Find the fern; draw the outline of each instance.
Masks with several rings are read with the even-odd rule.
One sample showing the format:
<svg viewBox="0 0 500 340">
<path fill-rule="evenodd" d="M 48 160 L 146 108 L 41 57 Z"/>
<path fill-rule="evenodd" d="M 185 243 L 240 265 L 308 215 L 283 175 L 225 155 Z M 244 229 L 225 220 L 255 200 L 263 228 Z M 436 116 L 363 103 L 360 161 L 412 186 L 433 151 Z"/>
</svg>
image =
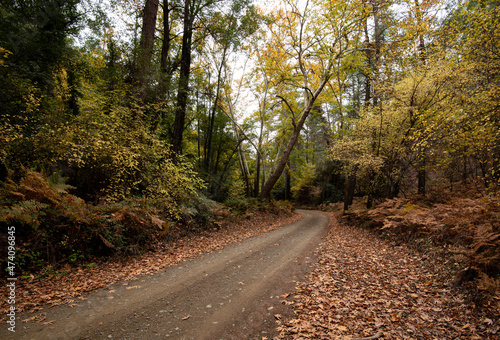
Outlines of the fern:
<svg viewBox="0 0 500 340">
<path fill-rule="evenodd" d="M 56 172 L 51 175 L 47 177 L 47 180 L 51 188 L 52 188 L 57 192 L 61 194 L 65 194 L 69 192 L 67 191 L 76 188 L 72 186 L 65 183 L 68 179 L 67 177 L 63 177 L 58 173 Z"/>
<path fill-rule="evenodd" d="M 2 216 L 0 221 L 9 223 L 20 222 L 23 224 L 30 225 L 38 226 L 40 224 L 39 217 L 46 214 L 42 211 L 50 206 L 45 203 L 40 202 L 33 200 L 28 200 L 26 201 L 21 201 L 15 204 L 10 207 L 6 207 L 2 208 Z"/>
</svg>

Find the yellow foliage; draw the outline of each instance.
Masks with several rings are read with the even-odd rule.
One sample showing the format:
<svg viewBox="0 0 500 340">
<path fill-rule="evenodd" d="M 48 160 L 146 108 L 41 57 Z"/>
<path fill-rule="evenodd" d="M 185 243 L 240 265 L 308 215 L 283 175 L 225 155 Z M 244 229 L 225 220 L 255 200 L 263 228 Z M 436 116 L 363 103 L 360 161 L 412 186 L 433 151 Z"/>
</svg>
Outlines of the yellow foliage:
<svg viewBox="0 0 500 340">
<path fill-rule="evenodd" d="M 0 46 L 0 67 L 8 67 L 8 65 L 5 65 L 5 60 L 3 59 L 6 59 L 10 56 L 8 55 L 12 55 L 12 52 L 11 52 L 4 48 Z"/>
</svg>

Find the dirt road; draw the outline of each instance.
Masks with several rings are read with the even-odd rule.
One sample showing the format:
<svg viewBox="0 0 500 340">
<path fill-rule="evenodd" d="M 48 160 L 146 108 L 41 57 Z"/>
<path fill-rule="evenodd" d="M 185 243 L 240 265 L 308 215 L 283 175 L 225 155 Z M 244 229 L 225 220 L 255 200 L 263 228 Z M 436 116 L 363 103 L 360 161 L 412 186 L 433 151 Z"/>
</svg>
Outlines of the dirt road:
<svg viewBox="0 0 500 340">
<path fill-rule="evenodd" d="M 300 211 L 305 217 L 293 224 L 269 233 L 255 237 L 203 257 L 181 263 L 153 276 L 147 276 L 135 281 L 121 282 L 88 295 L 86 300 L 80 302 L 75 306 L 59 306 L 47 310 L 47 322 L 54 320 L 52 324 L 21 323 L 22 315 L 18 318 L 16 333 L 1 338 L 8 339 L 210 339 L 260 339 L 264 337 L 272 338 L 277 314 L 285 315 L 291 311 L 282 304 L 280 295 L 294 290 L 294 281 L 301 279 L 313 261 L 315 249 L 327 231 L 327 216 L 316 212 Z"/>
</svg>

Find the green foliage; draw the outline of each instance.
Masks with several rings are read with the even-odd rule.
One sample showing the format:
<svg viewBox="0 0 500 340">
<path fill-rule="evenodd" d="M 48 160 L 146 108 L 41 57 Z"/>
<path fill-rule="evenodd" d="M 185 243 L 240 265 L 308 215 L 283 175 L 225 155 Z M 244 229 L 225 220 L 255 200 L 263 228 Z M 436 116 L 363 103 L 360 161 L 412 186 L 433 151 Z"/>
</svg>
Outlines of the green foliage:
<svg viewBox="0 0 500 340">
<path fill-rule="evenodd" d="M 292 204 L 289 201 L 279 200 L 262 201 L 256 198 L 232 198 L 224 201 L 224 206 L 230 208 L 231 212 L 236 215 L 244 216 L 248 218 L 252 216 L 254 212 L 259 211 L 263 212 L 267 212 L 277 214 L 288 214 L 292 212 L 293 208 Z"/>
<path fill-rule="evenodd" d="M 68 255 L 74 249 L 79 249 L 82 245 L 78 240 L 88 238 L 92 234 L 90 228 L 84 228 L 89 218 L 85 203 L 81 200 L 73 196 L 67 194 L 62 183 L 50 182 L 40 174 L 32 171 L 27 171 L 25 176 L 18 184 L 11 181 L 7 182 L 0 190 L 0 226 L 5 227 L 12 225 L 17 226 L 16 231 L 19 249 L 18 267 L 24 270 L 40 265 L 44 262 L 56 262 L 55 256 Z M 78 235 L 77 239 L 69 239 L 66 235 Z"/>
<path fill-rule="evenodd" d="M 308 163 L 301 167 L 300 167 L 298 171 L 294 173 L 294 184 L 291 189 L 294 199 L 302 203 L 312 203 L 317 201 L 318 197 L 316 197 L 319 193 L 316 189 L 315 185 L 316 171 L 316 165 Z"/>
<path fill-rule="evenodd" d="M 499 34 L 500 17 L 499 9 L 496 3 L 491 1 L 466 2 L 454 11 L 450 17 L 449 26 L 443 29 L 443 34 L 448 34 L 446 42 L 450 44 L 451 50 L 456 53 L 453 59 L 454 85 L 448 92 L 454 99 L 452 103 L 455 109 L 454 116 L 460 128 L 456 130 L 460 137 L 450 141 L 453 154 L 464 153 L 468 159 L 472 159 L 476 167 L 480 169 L 485 186 L 498 189 L 500 181 L 500 136 L 498 132 L 500 128 L 499 93 L 500 83 Z"/>
<path fill-rule="evenodd" d="M 141 117 L 142 111 L 134 111 L 123 108 L 119 111 L 112 112 L 108 115 L 84 114 L 76 118 L 74 127 L 68 137 L 70 142 L 67 152 L 68 157 L 66 164 L 71 183 L 77 188 L 78 196 L 93 200 L 104 199 L 111 201 L 118 201 L 134 195 L 139 195 L 154 199 L 163 199 L 179 203 L 196 195 L 197 191 L 203 188 L 203 183 L 196 176 L 191 166 L 187 162 L 180 160 L 174 164 L 167 144 L 157 139 L 148 132 L 142 121 L 134 116 Z"/>
<path fill-rule="evenodd" d="M 229 199 L 241 199 L 245 197 L 246 191 L 244 180 L 240 178 L 236 178 L 231 181 L 228 194 Z"/>
<path fill-rule="evenodd" d="M 243 214 L 250 210 L 254 209 L 258 209 L 258 208 L 260 204 L 259 200 L 258 200 L 254 198 L 249 198 L 235 197 L 229 199 L 224 202 L 224 205 L 230 208 L 232 212 L 236 213 L 237 214 Z"/>
<path fill-rule="evenodd" d="M 344 186 L 345 180 L 342 167 L 342 163 L 335 161 L 331 161 L 327 160 L 319 163 L 316 170 L 317 174 L 315 180 L 320 190 L 319 202 L 337 202 L 342 200 L 344 193 Z"/>
<path fill-rule="evenodd" d="M 77 6 L 80 0 L 53 1 L 47 0 L 23 1 L 5 0 L 0 9 L 0 46 L 12 52 L 7 62 L 8 67 L 5 71 L 10 73 L 14 76 L 31 80 L 43 87 L 51 86 L 52 70 L 62 58 L 67 48 L 67 36 L 77 32 L 79 17 Z"/>
</svg>

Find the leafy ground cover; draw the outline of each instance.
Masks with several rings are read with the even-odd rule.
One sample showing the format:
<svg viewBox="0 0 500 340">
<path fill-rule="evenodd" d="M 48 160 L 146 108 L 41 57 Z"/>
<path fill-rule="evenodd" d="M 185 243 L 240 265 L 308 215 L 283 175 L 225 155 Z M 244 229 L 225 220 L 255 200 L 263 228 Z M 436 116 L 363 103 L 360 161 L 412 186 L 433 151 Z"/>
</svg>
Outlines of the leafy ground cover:
<svg viewBox="0 0 500 340">
<path fill-rule="evenodd" d="M 357 225 L 372 230 L 385 239 L 391 239 L 398 244 L 405 244 L 431 257 L 437 257 L 448 263 L 454 271 L 453 286 L 467 287 L 475 303 L 481 305 L 491 297 L 500 297 L 500 199 L 490 196 L 469 194 L 443 197 L 437 200 L 412 200 L 404 198 L 398 198 L 387 200 L 371 210 L 362 208 L 359 204 L 350 212 L 343 215 L 342 220 L 351 225 Z"/>
<path fill-rule="evenodd" d="M 471 198 L 457 197 L 439 203 L 424 201 L 414 203 L 406 199 L 388 200 L 374 209 L 365 209 L 359 201 L 348 213 L 342 215 L 339 206 L 330 206 L 331 228 L 329 235 L 319 250 L 319 261 L 306 281 L 298 284 L 295 294 L 291 294 L 282 302 L 293 306 L 295 317 L 290 320 L 283 320 L 277 315 L 281 339 L 378 339 L 497 339 L 500 334 L 500 297 L 498 273 L 498 255 L 499 201 L 493 198 L 481 196 Z"/>
</svg>

